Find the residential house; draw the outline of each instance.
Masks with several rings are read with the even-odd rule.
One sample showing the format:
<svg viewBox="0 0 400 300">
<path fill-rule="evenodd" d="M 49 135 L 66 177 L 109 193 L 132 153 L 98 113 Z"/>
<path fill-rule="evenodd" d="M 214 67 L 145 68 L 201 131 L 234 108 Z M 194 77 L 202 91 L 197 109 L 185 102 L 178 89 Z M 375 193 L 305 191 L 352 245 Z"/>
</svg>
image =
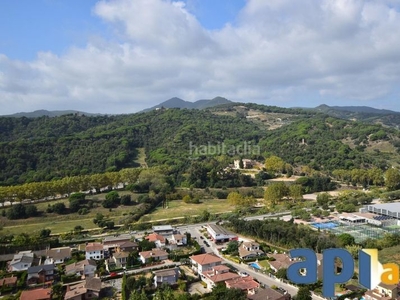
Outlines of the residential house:
<svg viewBox="0 0 400 300">
<path fill-rule="evenodd" d="M 255 161 L 254 161 L 250 159 L 242 159 L 243 167 L 243 169 L 248 169 L 253 168 L 254 164 L 255 166 Z M 234 160 L 234 168 L 237 169 L 241 169 L 240 166 L 240 160 Z"/>
<path fill-rule="evenodd" d="M 28 268 L 27 273 L 27 283 L 28 285 L 44 283 L 51 281 L 53 281 L 55 274 L 55 265 L 53 264 L 49 264 L 47 265 L 43 265 L 35 266 Z"/>
<path fill-rule="evenodd" d="M 124 242 L 118 245 L 116 249 L 116 252 L 129 252 L 138 251 L 139 247 L 139 244 L 137 242 L 127 241 L 128 242 Z"/>
<path fill-rule="evenodd" d="M 238 277 L 230 279 L 225 281 L 226 287 L 229 289 L 239 289 L 246 292 L 248 294 L 254 294 L 256 289 L 260 288 L 260 284 L 256 281 L 250 276 L 246 276 L 248 277 Z"/>
<path fill-rule="evenodd" d="M 120 235 L 107 236 L 103 238 L 103 245 L 106 246 L 116 246 L 129 241 L 133 238 L 133 236 L 129 234 L 118 234 Z"/>
<path fill-rule="evenodd" d="M 113 259 L 115 262 L 117 268 L 122 268 L 126 266 L 129 255 L 129 253 L 127 252 L 118 252 L 113 255 Z"/>
<path fill-rule="evenodd" d="M 67 300 L 82 300 L 95 298 L 99 298 L 102 286 L 101 279 L 97 277 L 93 278 L 88 278 L 84 281 L 77 284 L 67 286 L 67 290 L 64 299 Z"/>
<path fill-rule="evenodd" d="M 18 278 L 16 276 L 12 276 L 12 277 L 1 278 L 0 281 L 0 288 L 5 287 L 16 287 L 17 282 Z"/>
<path fill-rule="evenodd" d="M 37 289 L 22 291 L 22 292 L 19 299 L 22 300 L 50 300 L 51 298 L 51 288 L 39 288 L 41 289 Z"/>
<path fill-rule="evenodd" d="M 294 263 L 294 259 L 290 258 L 287 254 L 272 254 L 271 257 L 275 259 L 276 260 L 272 260 L 268 261 L 269 264 L 271 269 L 276 272 L 280 269 L 284 268 L 287 269 L 290 265 Z"/>
<path fill-rule="evenodd" d="M 236 273 L 230 271 L 229 267 L 228 267 L 224 265 L 219 265 L 212 267 L 212 269 L 211 270 L 203 271 L 200 276 L 201 276 L 202 281 L 204 281 L 207 285 L 207 289 L 211 289 L 217 285 L 219 283 L 223 283 L 230 280 L 240 278 L 240 275 Z"/>
<path fill-rule="evenodd" d="M 396 285 L 390 285 L 382 283 L 380 283 L 376 288 L 372 290 L 368 290 L 364 295 L 365 300 L 382 300 L 399 299 L 398 290 L 398 286 Z"/>
<path fill-rule="evenodd" d="M 88 259 L 99 260 L 104 259 L 104 248 L 102 244 L 100 243 L 88 243 L 85 248 L 85 253 L 86 259 Z"/>
<path fill-rule="evenodd" d="M 166 246 L 167 241 L 165 237 L 162 235 L 155 233 L 151 233 L 146 237 L 144 238 L 150 242 L 154 242 L 157 248 L 161 248 Z"/>
<path fill-rule="evenodd" d="M 84 278 L 93 278 L 97 269 L 97 265 L 95 261 L 93 260 L 86 260 L 88 259 L 70 264 L 65 267 L 65 274 L 68 275 L 76 275 L 81 276 Z"/>
<path fill-rule="evenodd" d="M 106 255 L 107 256 L 111 255 L 113 252 L 117 251 L 117 248 L 122 244 L 128 242 L 130 242 L 133 237 L 131 234 L 119 234 L 117 235 L 116 235 L 104 237 L 102 244 Z"/>
<path fill-rule="evenodd" d="M 169 241 L 170 244 L 173 245 L 179 246 L 183 246 L 187 244 L 187 239 L 186 235 L 178 234 L 173 234 L 172 236 L 171 234 L 171 239 Z"/>
<path fill-rule="evenodd" d="M 152 261 L 160 261 L 168 259 L 168 254 L 166 251 L 159 249 L 155 248 L 150 251 L 146 251 L 142 252 L 139 253 L 139 257 L 143 264 L 144 264 L 148 263 Z"/>
<path fill-rule="evenodd" d="M 48 249 L 46 253 L 47 258 L 45 262 L 45 264 L 62 264 L 64 263 L 71 258 L 71 253 L 72 249 L 69 247 L 59 247 L 61 248 L 56 248 Z"/>
<path fill-rule="evenodd" d="M 166 269 L 162 270 L 154 271 L 154 283 L 155 287 L 159 287 L 160 286 L 164 283 L 171 285 L 176 284 L 179 278 L 179 268 L 172 268 L 170 269 Z"/>
<path fill-rule="evenodd" d="M 291 299 L 291 295 L 287 293 L 285 294 L 273 289 L 268 287 L 269 288 L 261 289 L 262 288 L 257 289 L 256 288 L 254 292 L 250 292 L 246 297 L 250 300 L 266 300 L 264 299 L 273 300 L 289 300 Z"/>
<path fill-rule="evenodd" d="M 258 243 L 254 242 L 243 242 L 240 246 L 238 250 L 239 254 L 239 257 L 242 259 L 247 259 L 262 256 L 265 254 L 260 248 L 260 246 Z"/>
<path fill-rule="evenodd" d="M 34 262 L 34 253 L 31 251 L 23 251 L 16 254 L 14 255 L 13 259 L 9 262 L 8 269 L 10 272 L 17 271 L 24 271 L 28 270 L 28 268 L 32 266 Z"/>
<path fill-rule="evenodd" d="M 192 266 L 193 271 L 201 275 L 203 272 L 211 270 L 216 266 L 221 265 L 223 260 L 217 256 L 213 254 L 205 253 L 206 254 L 202 254 L 191 256 L 190 258 Z"/>
</svg>

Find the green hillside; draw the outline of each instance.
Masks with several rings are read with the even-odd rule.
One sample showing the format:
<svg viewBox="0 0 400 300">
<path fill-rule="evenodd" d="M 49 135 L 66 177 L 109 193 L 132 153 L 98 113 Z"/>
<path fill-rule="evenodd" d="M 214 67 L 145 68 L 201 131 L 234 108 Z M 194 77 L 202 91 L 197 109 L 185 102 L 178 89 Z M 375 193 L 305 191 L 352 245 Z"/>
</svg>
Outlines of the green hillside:
<svg viewBox="0 0 400 300">
<path fill-rule="evenodd" d="M 0 117 L 0 185 L 12 185 L 27 182 L 49 180 L 61 177 L 118 170 L 128 167 L 138 167 L 139 163 L 150 166 L 166 164 L 173 167 L 177 173 L 183 173 L 189 168 L 195 158 L 201 161 L 206 158 L 190 153 L 190 143 L 197 146 L 222 143 L 226 145 L 241 145 L 245 142 L 260 146 L 260 154 L 253 157 L 262 160 L 270 154 L 278 155 L 295 167 L 305 165 L 322 170 L 331 170 L 341 168 L 361 168 L 375 165 L 383 169 L 390 165 L 400 162 L 398 150 L 400 146 L 399 131 L 365 123 L 342 120 L 319 113 L 298 109 L 291 109 L 253 104 L 231 103 L 203 110 L 169 109 L 127 115 L 105 116 L 91 116 L 67 115 L 58 117 L 20 118 Z"/>
</svg>

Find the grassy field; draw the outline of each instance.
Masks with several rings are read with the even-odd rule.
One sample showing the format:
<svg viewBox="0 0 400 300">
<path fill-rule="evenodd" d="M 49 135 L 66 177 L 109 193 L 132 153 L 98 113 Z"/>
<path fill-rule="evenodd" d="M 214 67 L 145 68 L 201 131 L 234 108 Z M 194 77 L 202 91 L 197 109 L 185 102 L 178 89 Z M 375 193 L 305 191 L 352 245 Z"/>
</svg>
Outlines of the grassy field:
<svg viewBox="0 0 400 300">
<path fill-rule="evenodd" d="M 79 225 L 86 229 L 93 229 L 98 227 L 92 222 L 98 212 L 113 220 L 116 224 L 119 218 L 133 210 L 135 206 L 120 206 L 117 208 L 113 208 L 111 211 L 107 208 L 103 208 L 100 201 L 104 200 L 106 194 L 100 194 L 91 197 L 87 197 L 87 200 L 91 200 L 98 205 L 97 206 L 89 210 L 89 213 L 85 215 L 80 215 L 76 213 L 63 215 L 59 215 L 54 213 L 45 213 L 46 210 L 49 204 L 52 205 L 63 202 L 68 208 L 68 199 L 64 199 L 50 202 L 43 202 L 35 204 L 41 213 L 38 217 L 20 220 L 9 220 L 5 217 L 0 217 L 0 223 L 3 228 L 0 233 L 1 234 L 16 234 L 29 232 L 30 233 L 38 231 L 45 228 L 50 229 L 53 234 L 64 233 L 73 230 L 75 226 Z M 135 199 L 140 195 L 121 190 L 120 195 L 128 194 L 132 194 L 132 199 Z"/>
<path fill-rule="evenodd" d="M 210 200 L 205 200 L 198 204 L 187 204 L 179 200 L 175 200 L 168 203 L 168 208 L 159 207 L 154 211 L 150 214 L 146 215 L 147 220 L 149 217 L 151 221 L 162 220 L 172 218 L 182 217 L 189 216 L 193 216 L 201 214 L 204 210 L 208 210 L 211 213 L 220 213 L 227 212 L 232 210 L 232 206 L 229 205 L 226 200 L 214 199 Z"/>
<path fill-rule="evenodd" d="M 80 225 L 86 230 L 98 228 L 93 222 L 93 220 L 98 212 L 114 221 L 116 225 L 122 217 L 135 209 L 135 206 L 120 206 L 111 210 L 102 207 L 101 202 L 105 197 L 105 193 L 86 198 L 96 203 L 96 207 L 90 209 L 88 214 L 84 215 L 80 215 L 76 213 L 63 215 L 59 215 L 54 213 L 46 213 L 49 204 L 51 205 L 62 202 L 68 207 L 68 199 L 65 199 L 35 204 L 41 213 L 38 217 L 20 220 L 9 220 L 5 217 L 0 217 L 0 223 L 3 228 L 0 232 L 0 234 L 17 234 L 29 232 L 30 233 L 37 232 L 43 229 L 50 229 L 53 234 L 63 233 L 72 231 L 76 225 Z M 212 213 L 222 213 L 232 209 L 225 200 L 212 199 L 214 200 L 206 200 L 199 204 L 186 204 L 179 200 L 170 201 L 168 208 L 164 209 L 160 206 L 153 212 L 145 216 L 145 220 L 154 221 L 179 217 L 190 216 L 201 214 L 205 209 Z M 121 191 L 119 195 L 128 194 L 131 192 Z M 136 194 L 132 194 L 132 199 L 135 199 L 140 195 Z"/>
<path fill-rule="evenodd" d="M 261 260 L 263 261 L 258 261 L 258 263 L 262 268 L 267 269 L 270 267 L 269 261 L 267 260 Z"/>
</svg>

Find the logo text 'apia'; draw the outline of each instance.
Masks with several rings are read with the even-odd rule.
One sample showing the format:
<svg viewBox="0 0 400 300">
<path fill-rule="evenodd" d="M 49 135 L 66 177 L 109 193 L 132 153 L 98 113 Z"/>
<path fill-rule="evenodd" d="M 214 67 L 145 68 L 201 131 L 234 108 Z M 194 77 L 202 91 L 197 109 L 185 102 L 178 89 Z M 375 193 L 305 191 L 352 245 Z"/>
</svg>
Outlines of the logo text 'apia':
<svg viewBox="0 0 400 300">
<path fill-rule="evenodd" d="M 342 284 L 347 282 L 353 278 L 354 274 L 354 260 L 350 252 L 344 249 L 336 248 L 324 250 L 322 256 L 322 272 L 321 277 L 323 285 L 323 297 L 335 297 L 335 284 Z M 381 264 L 378 260 L 378 249 L 361 249 L 358 256 L 359 264 L 358 280 L 361 285 L 368 289 L 374 289 L 380 282 L 390 285 L 399 283 L 399 266 L 394 263 Z M 318 281 L 318 263 L 316 254 L 313 250 L 303 248 L 301 249 L 294 249 L 289 251 L 289 255 L 294 259 L 298 258 L 299 260 L 290 265 L 287 270 L 287 278 L 291 281 L 297 284 L 312 284 Z M 341 261 L 341 269 L 340 273 L 337 272 L 337 260 Z"/>
</svg>

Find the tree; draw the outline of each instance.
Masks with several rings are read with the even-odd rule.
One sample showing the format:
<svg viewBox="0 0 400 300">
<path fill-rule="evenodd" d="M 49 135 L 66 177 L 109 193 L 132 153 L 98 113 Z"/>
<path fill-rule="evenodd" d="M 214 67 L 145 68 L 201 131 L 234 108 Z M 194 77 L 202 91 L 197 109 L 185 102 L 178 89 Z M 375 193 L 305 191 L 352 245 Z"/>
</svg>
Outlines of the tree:
<svg viewBox="0 0 400 300">
<path fill-rule="evenodd" d="M 238 252 L 238 249 L 239 245 L 238 241 L 230 241 L 227 245 L 226 249 L 226 253 L 230 254 L 234 254 Z"/>
<path fill-rule="evenodd" d="M 278 269 L 278 270 L 275 275 L 276 275 L 276 277 L 280 279 L 285 279 L 286 281 L 287 277 L 287 269 L 285 268 L 282 268 Z"/>
<path fill-rule="evenodd" d="M 143 239 L 143 240 L 139 242 L 139 246 L 142 252 L 143 251 L 149 251 L 156 247 L 155 243 L 153 242 L 148 241 L 147 239 Z"/>
<path fill-rule="evenodd" d="M 50 236 L 51 232 L 51 230 L 49 229 L 41 229 L 39 233 L 39 237 L 43 239 L 44 238 L 48 238 Z"/>
<path fill-rule="evenodd" d="M 265 161 L 265 169 L 270 173 L 281 173 L 283 172 L 285 167 L 285 163 L 280 157 L 274 156 L 269 156 Z"/>
<path fill-rule="evenodd" d="M 362 248 L 360 245 L 356 245 L 352 244 L 351 245 L 347 245 L 345 246 L 346 250 L 350 252 L 354 259 L 358 259 L 359 250 L 363 249 Z"/>
<path fill-rule="evenodd" d="M 81 225 L 78 225 L 74 227 L 74 233 L 76 234 L 80 234 L 84 229 Z"/>
<path fill-rule="evenodd" d="M 27 217 L 26 212 L 25 206 L 21 204 L 18 204 L 14 205 L 10 208 L 7 211 L 7 218 L 11 220 L 18 219 L 22 219 Z"/>
<path fill-rule="evenodd" d="M 121 199 L 120 204 L 126 206 L 130 205 L 132 203 L 131 196 L 132 195 L 127 194 L 122 196 L 121 195 Z"/>
<path fill-rule="evenodd" d="M 312 300 L 312 297 L 311 292 L 307 286 L 300 286 L 299 288 L 296 296 L 296 300 Z"/>
<path fill-rule="evenodd" d="M 247 299 L 246 295 L 239 289 L 228 289 L 225 284 L 221 283 L 218 283 L 213 289 L 209 296 L 208 295 L 207 299 L 212 300 L 231 300 L 233 299 L 238 300 L 243 300 Z"/>
<path fill-rule="evenodd" d="M 338 234 L 338 239 L 340 243 L 341 246 L 344 247 L 355 244 L 355 238 L 351 235 L 347 233 L 343 233 L 339 235 Z"/>
<path fill-rule="evenodd" d="M 236 192 L 232 192 L 228 194 L 227 199 L 230 205 L 235 206 L 241 206 L 243 202 L 243 197 L 240 193 Z"/>
<path fill-rule="evenodd" d="M 133 290 L 130 295 L 129 298 L 129 300 L 147 300 L 149 299 L 146 294 L 145 291 L 145 289 L 141 289 L 143 290 L 140 292 L 137 290 Z"/>
<path fill-rule="evenodd" d="M 400 188 L 400 173 L 398 169 L 396 168 L 389 168 L 385 173 L 385 185 L 388 191 L 392 191 Z"/>
<path fill-rule="evenodd" d="M 302 186 L 297 184 L 292 184 L 294 185 L 290 185 L 289 190 L 289 195 L 291 199 L 292 197 L 293 202 L 295 202 L 303 199 L 303 193 Z"/>
<path fill-rule="evenodd" d="M 38 210 L 36 206 L 34 205 L 27 205 L 25 209 L 26 215 L 28 217 L 33 217 L 37 216 L 38 212 Z"/>
<path fill-rule="evenodd" d="M 107 221 L 105 225 L 107 228 L 108 229 L 113 229 L 115 225 L 114 221 Z"/>
<path fill-rule="evenodd" d="M 102 206 L 105 208 L 111 208 L 115 207 L 115 203 L 110 199 L 106 199 L 102 201 Z"/>
<path fill-rule="evenodd" d="M 54 204 L 52 207 L 53 212 L 54 212 L 58 214 L 64 214 L 66 211 L 66 207 L 64 203 L 62 202 L 61 202 Z"/>
<path fill-rule="evenodd" d="M 318 205 L 322 206 L 327 205 L 328 205 L 332 198 L 332 196 L 328 193 L 324 192 L 326 193 L 319 193 L 317 196 L 316 200 Z"/>
<path fill-rule="evenodd" d="M 105 200 L 110 202 L 114 206 L 118 206 L 120 203 L 121 198 L 120 197 L 118 193 L 119 192 L 114 191 L 110 191 L 112 192 L 107 193 L 105 197 Z"/>
<path fill-rule="evenodd" d="M 274 205 L 281 201 L 284 197 L 288 196 L 289 192 L 288 188 L 284 182 L 277 182 L 270 184 L 266 189 L 264 195 L 264 199 Z"/>
<path fill-rule="evenodd" d="M 202 211 L 201 216 L 201 220 L 204 221 L 209 221 L 211 216 L 210 212 L 209 211 L 205 209 L 205 210 Z"/>
</svg>

